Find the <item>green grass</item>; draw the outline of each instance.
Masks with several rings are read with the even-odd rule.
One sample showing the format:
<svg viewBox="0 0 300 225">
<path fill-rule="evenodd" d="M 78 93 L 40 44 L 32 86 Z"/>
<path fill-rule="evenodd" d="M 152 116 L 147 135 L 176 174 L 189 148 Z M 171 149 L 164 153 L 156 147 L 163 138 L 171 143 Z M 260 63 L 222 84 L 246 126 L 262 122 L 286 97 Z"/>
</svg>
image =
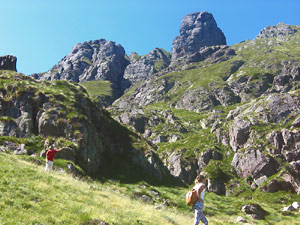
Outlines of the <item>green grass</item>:
<svg viewBox="0 0 300 225">
<path fill-rule="evenodd" d="M 91 97 L 112 96 L 113 94 L 112 86 L 110 82 L 108 81 L 85 81 L 87 82 L 83 82 L 82 85 L 87 91 L 88 93 Z"/>
<path fill-rule="evenodd" d="M 100 219 L 110 224 L 149 224 L 153 225 L 166 224 L 193 224 L 193 212 L 184 204 L 184 196 L 188 189 L 176 186 L 153 186 L 144 182 L 134 183 L 121 183 L 116 180 L 108 180 L 100 182 L 89 179 L 76 179 L 67 174 L 56 172 L 44 173 L 44 165 L 40 166 L 29 162 L 20 157 L 0 152 L 0 224 L 75 224 L 86 223 L 93 220 Z M 295 212 L 287 213 L 282 213 L 280 209 L 294 201 L 300 201 L 300 196 L 293 194 L 281 192 L 275 193 L 265 193 L 249 190 L 235 197 L 218 196 L 212 193 L 206 193 L 205 202 L 205 212 L 210 224 L 233 224 L 239 215 L 244 217 L 252 224 L 299 224 L 300 215 Z M 241 207 L 248 203 L 258 203 L 270 213 L 265 220 L 257 221 L 246 217 L 241 211 Z M 152 197 L 152 202 L 146 203 L 133 196 L 146 195 Z M 155 210 L 155 202 L 159 204 L 167 199 L 170 206 Z M 153 192 L 159 193 L 159 200 L 154 197 Z M 60 163 L 55 161 L 54 166 Z"/>
<path fill-rule="evenodd" d="M 165 210 L 158 210 L 154 209 L 153 205 L 134 200 L 126 192 L 126 188 L 122 188 L 121 186 L 108 183 L 104 184 L 92 181 L 88 182 L 84 182 L 74 179 L 67 175 L 56 172 L 50 174 L 43 172 L 43 167 L 29 163 L 11 155 L 0 153 L 0 172 L 1 176 L 0 211 L 0 224 L 79 224 L 94 219 L 100 219 L 112 224 L 174 224 L 173 221 L 177 224 L 184 224 L 185 221 L 192 221 L 192 217 L 187 212 L 183 213 L 179 213 L 176 209 L 172 208 Z"/>
</svg>

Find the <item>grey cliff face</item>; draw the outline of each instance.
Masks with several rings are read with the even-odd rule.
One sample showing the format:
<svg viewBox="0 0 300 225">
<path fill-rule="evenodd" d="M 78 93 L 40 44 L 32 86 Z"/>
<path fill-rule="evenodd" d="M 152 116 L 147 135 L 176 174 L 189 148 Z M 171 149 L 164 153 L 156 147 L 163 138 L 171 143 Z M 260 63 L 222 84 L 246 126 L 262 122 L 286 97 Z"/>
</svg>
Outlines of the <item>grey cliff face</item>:
<svg viewBox="0 0 300 225">
<path fill-rule="evenodd" d="M 186 15 L 182 20 L 180 30 L 180 35 L 175 38 L 173 42 L 172 51 L 172 60 L 174 60 L 185 55 L 192 54 L 198 51 L 203 47 L 208 46 L 222 45 L 226 45 L 226 40 L 225 36 L 222 31 L 217 25 L 213 15 L 207 12 L 203 11 L 204 12 L 198 12 Z"/>
<path fill-rule="evenodd" d="M 76 82 L 80 82 L 94 80 L 106 80 L 111 81 L 116 88 L 120 88 L 123 78 L 124 71 L 129 62 L 125 58 L 125 52 L 124 48 L 120 45 L 118 45 L 114 42 L 102 39 L 100 40 L 92 41 L 76 44 L 73 48 L 71 53 L 63 58 L 61 61 L 46 73 L 35 77 L 41 80 L 66 80 Z"/>
<path fill-rule="evenodd" d="M 0 59 L 0 70 L 10 70 L 17 71 L 16 66 L 17 58 L 15 56 L 11 55 L 7 55 L 5 56 L 1 56 Z"/>
<path fill-rule="evenodd" d="M 170 62 L 170 56 L 164 50 L 157 48 L 156 48 L 148 54 L 144 56 L 140 57 L 135 53 L 131 54 L 130 57 L 131 64 L 127 66 L 127 67 L 124 74 L 124 78 L 129 80 L 131 83 L 140 81 L 145 80 L 150 76 L 169 66 Z"/>
<path fill-rule="evenodd" d="M 258 38 L 270 38 L 287 36 L 292 35 L 297 32 L 297 28 L 296 30 L 295 27 L 300 27 L 298 26 L 292 26 L 287 24 L 281 23 L 277 24 L 279 25 L 273 26 L 268 26 L 263 29 L 259 34 L 257 37 Z"/>
</svg>

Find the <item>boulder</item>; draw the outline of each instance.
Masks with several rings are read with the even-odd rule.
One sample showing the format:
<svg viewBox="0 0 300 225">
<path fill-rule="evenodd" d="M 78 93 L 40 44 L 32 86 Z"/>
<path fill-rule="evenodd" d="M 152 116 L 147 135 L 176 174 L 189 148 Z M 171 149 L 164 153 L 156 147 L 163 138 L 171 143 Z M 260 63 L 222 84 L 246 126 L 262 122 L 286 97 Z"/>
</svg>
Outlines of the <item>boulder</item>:
<svg viewBox="0 0 300 225">
<path fill-rule="evenodd" d="M 202 170 L 204 169 L 207 164 L 208 166 L 209 161 L 213 159 L 214 160 L 221 160 L 223 159 L 223 155 L 219 152 L 215 150 L 206 150 L 208 151 L 201 152 L 201 154 L 198 160 L 198 165 L 200 170 Z"/>
<path fill-rule="evenodd" d="M 289 170 L 291 171 L 281 174 L 281 176 L 285 182 L 290 183 L 292 184 L 294 192 L 295 191 L 299 196 L 300 194 L 300 181 L 299 176 L 295 175 L 291 169 Z"/>
<path fill-rule="evenodd" d="M 173 42 L 172 49 L 172 61 L 173 61 L 180 57 L 198 52 L 202 47 L 218 45 L 226 45 L 226 40 L 225 36 L 221 30 L 217 25 L 215 20 L 212 14 L 204 11 L 202 12 L 197 12 L 189 14 L 184 17 L 181 22 L 180 31 L 180 35 L 175 38 Z"/>
<path fill-rule="evenodd" d="M 263 182 L 267 180 L 267 176 L 265 175 L 254 179 L 254 183 L 258 186 L 263 183 Z"/>
<path fill-rule="evenodd" d="M 221 88 L 213 88 L 212 92 L 217 101 L 220 102 L 221 105 L 226 106 L 231 105 L 237 103 L 238 103 L 241 101 L 240 97 L 235 94 L 230 87 L 226 86 L 225 86 Z"/>
<path fill-rule="evenodd" d="M 145 132 L 146 120 L 147 119 L 143 117 L 143 115 L 133 111 L 127 111 L 120 115 L 119 120 L 119 122 L 126 124 L 127 126 L 131 126 L 138 132 L 142 134 Z"/>
<path fill-rule="evenodd" d="M 235 153 L 231 164 L 233 168 L 240 178 L 241 177 L 245 177 L 250 176 L 253 178 L 257 178 L 265 175 L 268 177 L 274 174 L 278 171 L 279 165 L 275 159 L 268 155 L 267 156 L 258 150 L 250 150 L 243 153 Z"/>
<path fill-rule="evenodd" d="M 269 143 L 273 145 L 275 147 L 275 151 L 271 153 L 276 154 L 280 154 L 283 146 L 284 144 L 284 142 L 282 134 L 280 131 L 272 131 L 269 135 L 267 139 L 268 139 Z"/>
<path fill-rule="evenodd" d="M 290 168 L 292 172 L 295 176 L 300 177 L 300 160 L 296 160 L 298 161 L 293 161 L 288 164 L 290 164 Z"/>
<path fill-rule="evenodd" d="M 292 206 L 294 205 L 290 205 L 285 207 L 281 210 L 284 212 L 293 211 L 297 210 Z"/>
<path fill-rule="evenodd" d="M 171 175 L 184 181 L 188 183 L 192 183 L 197 175 L 198 168 L 197 163 L 196 161 L 191 161 L 187 164 L 182 158 L 182 153 L 178 152 L 173 152 L 167 159 L 167 166 L 169 170 Z"/>
<path fill-rule="evenodd" d="M 11 55 L 7 55 L 5 56 L 0 56 L 0 70 L 8 70 L 17 71 L 16 67 L 17 59 L 15 56 Z"/>
<path fill-rule="evenodd" d="M 150 141 L 154 144 L 159 144 L 157 143 L 167 142 L 167 136 L 161 135 L 159 135 L 155 137 Z"/>
<path fill-rule="evenodd" d="M 17 155 L 27 155 L 28 154 L 28 150 L 25 148 L 25 144 L 20 144 L 17 150 L 14 151 L 14 154 Z"/>
<path fill-rule="evenodd" d="M 273 180 L 270 180 L 267 186 L 266 191 L 269 192 L 274 193 L 272 192 L 282 191 L 286 191 L 295 192 L 295 191 L 291 183 L 289 182 L 287 182 L 283 180 L 277 180 L 271 179 Z"/>
<path fill-rule="evenodd" d="M 214 180 L 208 179 L 208 191 L 211 192 L 212 192 L 218 195 L 223 195 L 227 192 L 226 191 L 224 180 Z"/>
<path fill-rule="evenodd" d="M 52 111 L 48 113 L 45 112 L 41 113 L 40 117 L 38 121 L 38 132 L 42 135 L 46 136 L 50 136 L 59 137 L 64 136 L 64 131 L 67 125 L 67 124 L 62 121 L 64 120 L 59 120 L 60 117 L 57 111 L 55 110 Z"/>
<path fill-rule="evenodd" d="M 240 148 L 246 143 L 248 139 L 250 134 L 250 130 L 251 124 L 250 122 L 245 120 L 238 117 L 236 118 L 235 118 L 229 130 L 230 144 L 233 150 L 236 151 Z"/>
<path fill-rule="evenodd" d="M 244 218 L 240 216 L 238 216 L 236 220 L 236 223 L 247 223 L 247 220 Z"/>
<path fill-rule="evenodd" d="M 292 205 L 295 209 L 300 209 L 300 205 L 299 202 L 293 202 Z"/>
<path fill-rule="evenodd" d="M 287 118 L 290 114 L 296 110 L 297 106 L 297 102 L 292 98 L 290 94 L 286 93 L 282 94 L 272 94 L 268 95 L 264 101 L 266 101 L 266 106 L 265 111 L 266 109 L 269 113 L 270 121 L 268 122 L 278 123 L 282 121 Z"/>
<path fill-rule="evenodd" d="M 251 216 L 253 219 L 257 219 L 260 220 L 264 219 L 265 216 L 268 215 L 268 212 L 263 209 L 260 205 L 256 204 L 248 204 L 250 205 L 246 205 L 242 207 L 242 211 L 247 215 Z"/>
</svg>

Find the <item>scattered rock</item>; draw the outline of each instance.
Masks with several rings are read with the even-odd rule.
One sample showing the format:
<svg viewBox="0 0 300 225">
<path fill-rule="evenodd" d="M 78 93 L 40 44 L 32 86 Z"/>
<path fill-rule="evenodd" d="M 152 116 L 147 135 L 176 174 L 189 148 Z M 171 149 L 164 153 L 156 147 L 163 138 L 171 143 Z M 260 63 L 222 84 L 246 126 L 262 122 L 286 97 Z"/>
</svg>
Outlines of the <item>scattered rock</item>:
<svg viewBox="0 0 300 225">
<path fill-rule="evenodd" d="M 268 185 L 267 186 L 266 191 L 269 192 L 270 192 L 285 191 L 295 192 L 295 191 L 291 183 L 286 181 L 280 180 L 280 181 L 272 179 L 273 180 L 270 180 Z"/>
<path fill-rule="evenodd" d="M 155 144 L 162 143 L 163 142 L 167 142 L 167 136 L 161 135 L 160 135 L 156 136 L 156 137 L 152 139 L 152 143 Z"/>
<path fill-rule="evenodd" d="M 288 36 L 293 34 L 297 32 L 297 29 L 295 29 L 291 26 L 283 23 L 279 23 L 278 25 L 274 26 L 268 26 L 261 31 L 257 37 L 258 38 L 270 38 L 279 37 Z"/>
<path fill-rule="evenodd" d="M 263 209 L 260 205 L 256 204 L 248 204 L 250 205 L 246 205 L 242 207 L 242 211 L 247 215 L 251 216 L 252 218 L 260 220 L 264 219 L 265 216 L 268 215 L 268 212 Z"/>
<path fill-rule="evenodd" d="M 285 207 L 281 210 L 284 212 L 291 211 L 295 211 L 296 209 L 291 205 Z"/>
<path fill-rule="evenodd" d="M 25 144 L 20 144 L 20 145 L 17 150 L 14 151 L 14 154 L 17 155 L 27 155 L 28 153 L 28 152 L 25 148 Z"/>
<path fill-rule="evenodd" d="M 297 202 L 293 202 L 292 205 L 295 209 L 300 209 L 300 204 Z"/>
<path fill-rule="evenodd" d="M 240 216 L 238 216 L 236 220 L 236 223 L 247 223 L 247 220 L 244 218 Z"/>
<path fill-rule="evenodd" d="M 86 222 L 81 223 L 80 225 L 110 225 L 104 221 L 100 219 L 92 219 L 94 220 L 90 220 Z"/>
<path fill-rule="evenodd" d="M 267 180 L 267 176 L 263 175 L 265 176 L 262 176 L 258 178 L 254 179 L 255 184 L 259 186 L 260 184 Z"/>
</svg>

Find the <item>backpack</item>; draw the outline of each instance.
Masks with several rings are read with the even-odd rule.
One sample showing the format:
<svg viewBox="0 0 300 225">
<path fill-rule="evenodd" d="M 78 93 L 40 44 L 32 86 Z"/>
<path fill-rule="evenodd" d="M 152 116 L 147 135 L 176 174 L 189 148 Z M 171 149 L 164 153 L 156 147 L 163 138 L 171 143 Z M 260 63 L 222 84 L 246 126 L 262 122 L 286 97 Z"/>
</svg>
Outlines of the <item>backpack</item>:
<svg viewBox="0 0 300 225">
<path fill-rule="evenodd" d="M 197 192 L 194 188 L 192 189 L 191 190 L 187 192 L 186 197 L 186 203 L 189 207 L 190 206 L 196 203 L 198 199 Z"/>
</svg>

